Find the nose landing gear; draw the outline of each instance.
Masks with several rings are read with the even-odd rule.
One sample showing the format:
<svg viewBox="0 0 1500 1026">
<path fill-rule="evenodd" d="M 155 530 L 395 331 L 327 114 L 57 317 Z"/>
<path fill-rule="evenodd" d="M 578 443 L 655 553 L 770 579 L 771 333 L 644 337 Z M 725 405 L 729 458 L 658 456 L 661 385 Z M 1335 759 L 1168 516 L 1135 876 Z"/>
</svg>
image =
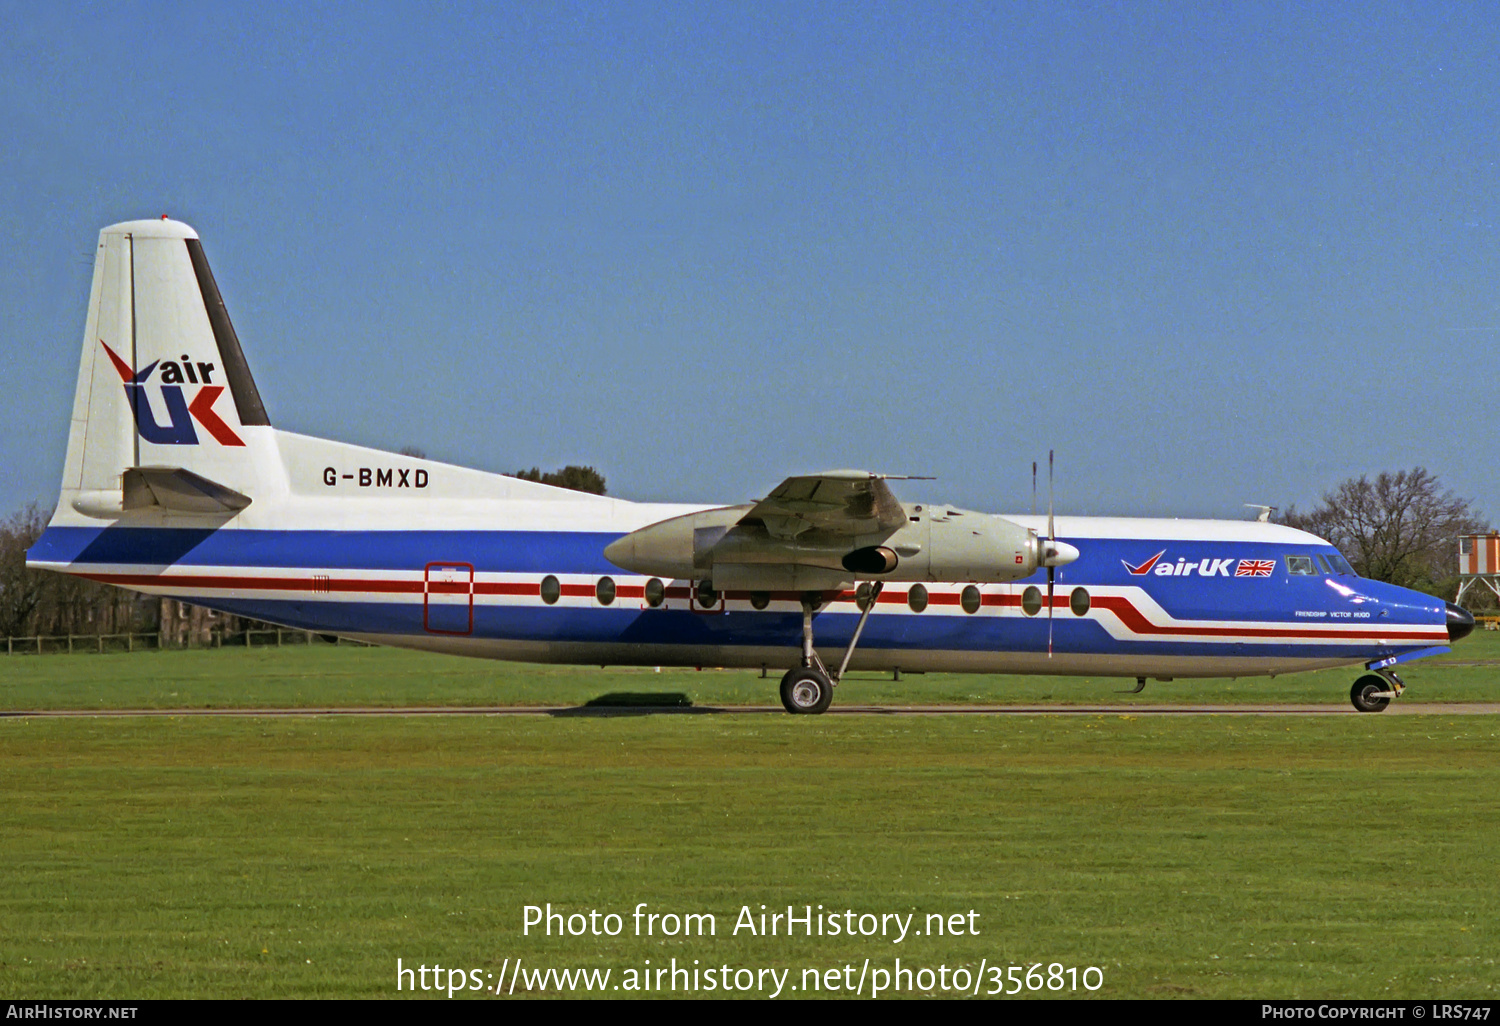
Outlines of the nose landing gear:
<svg viewBox="0 0 1500 1026">
<path fill-rule="evenodd" d="M 1397 674 L 1389 670 L 1383 670 L 1360 677 L 1352 686 L 1350 694 L 1351 701 L 1355 709 L 1360 712 L 1380 712 L 1387 708 L 1392 698 L 1399 697 L 1406 687 Z"/>
</svg>

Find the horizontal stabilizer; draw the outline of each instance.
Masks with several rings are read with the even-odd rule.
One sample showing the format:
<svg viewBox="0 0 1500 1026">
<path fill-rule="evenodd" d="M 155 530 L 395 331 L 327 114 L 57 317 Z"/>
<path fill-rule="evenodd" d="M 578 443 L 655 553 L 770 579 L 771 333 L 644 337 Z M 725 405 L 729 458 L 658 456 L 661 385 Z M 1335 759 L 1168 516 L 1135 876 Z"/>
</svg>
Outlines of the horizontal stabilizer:
<svg viewBox="0 0 1500 1026">
<path fill-rule="evenodd" d="M 218 514 L 233 514 L 248 507 L 252 501 L 248 496 L 182 468 L 155 466 L 129 468 L 123 474 L 123 509 L 131 510 L 159 507 L 173 512 Z"/>
</svg>

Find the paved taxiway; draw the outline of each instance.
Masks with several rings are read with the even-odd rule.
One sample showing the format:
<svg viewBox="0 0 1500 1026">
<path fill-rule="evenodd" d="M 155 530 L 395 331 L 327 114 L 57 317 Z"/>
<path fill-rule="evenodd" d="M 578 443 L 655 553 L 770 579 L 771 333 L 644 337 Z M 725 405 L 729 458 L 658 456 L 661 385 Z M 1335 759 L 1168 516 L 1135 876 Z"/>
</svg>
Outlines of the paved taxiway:
<svg viewBox="0 0 1500 1026">
<path fill-rule="evenodd" d="M 0 711 L 0 718 L 248 717 L 293 718 L 324 717 L 527 716 L 590 716 L 786 714 L 779 705 L 741 706 L 605 705 L 598 706 L 384 707 L 314 708 L 201 708 L 88 710 L 30 710 Z M 973 705 L 909 706 L 834 705 L 824 715 L 938 716 L 947 715 L 1005 716 L 1175 716 L 1198 715 L 1225 716 L 1362 716 L 1350 706 L 1298 704 L 1238 705 L 983 706 Z M 1395 703 L 1386 710 L 1385 715 L 1500 715 L 1500 703 Z"/>
</svg>

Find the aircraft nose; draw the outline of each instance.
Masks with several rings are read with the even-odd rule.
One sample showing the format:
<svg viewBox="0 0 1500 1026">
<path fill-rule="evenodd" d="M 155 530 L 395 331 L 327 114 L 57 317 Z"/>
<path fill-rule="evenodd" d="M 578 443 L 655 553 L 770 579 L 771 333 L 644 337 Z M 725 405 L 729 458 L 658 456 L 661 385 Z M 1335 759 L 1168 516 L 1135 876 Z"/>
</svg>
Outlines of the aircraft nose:
<svg viewBox="0 0 1500 1026">
<path fill-rule="evenodd" d="M 1446 622 L 1450 640 L 1455 642 L 1467 636 L 1474 629 L 1475 619 L 1469 611 L 1451 602 L 1446 602 Z"/>
</svg>

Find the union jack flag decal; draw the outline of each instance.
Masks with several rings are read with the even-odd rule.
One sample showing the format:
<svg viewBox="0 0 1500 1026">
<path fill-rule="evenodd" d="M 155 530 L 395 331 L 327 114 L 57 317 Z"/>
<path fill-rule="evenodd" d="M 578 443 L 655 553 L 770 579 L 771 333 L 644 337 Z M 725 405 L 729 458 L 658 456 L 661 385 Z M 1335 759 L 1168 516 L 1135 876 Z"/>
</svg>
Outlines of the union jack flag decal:
<svg viewBox="0 0 1500 1026">
<path fill-rule="evenodd" d="M 1234 576 L 1259 577 L 1270 577 L 1275 566 L 1275 560 L 1239 560 Z"/>
</svg>

